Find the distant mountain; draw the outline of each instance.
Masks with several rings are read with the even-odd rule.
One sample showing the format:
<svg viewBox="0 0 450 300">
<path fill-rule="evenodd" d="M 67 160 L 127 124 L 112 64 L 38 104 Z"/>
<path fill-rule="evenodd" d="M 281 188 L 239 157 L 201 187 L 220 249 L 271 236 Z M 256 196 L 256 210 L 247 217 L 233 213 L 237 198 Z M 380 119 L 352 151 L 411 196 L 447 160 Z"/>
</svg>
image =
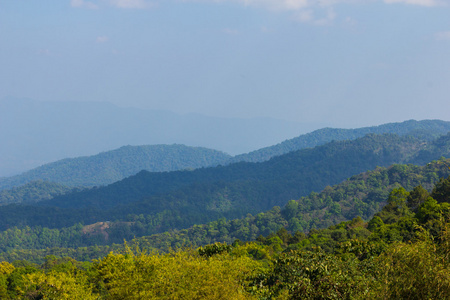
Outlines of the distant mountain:
<svg viewBox="0 0 450 300">
<path fill-rule="evenodd" d="M 135 214 L 144 215 L 147 221 L 153 224 L 148 234 L 175 228 L 185 228 L 197 223 L 203 223 L 223 217 L 230 218 L 237 218 L 249 213 L 257 213 L 271 208 L 276 205 L 283 205 L 291 199 L 296 199 L 313 191 L 321 191 L 325 186 L 338 183 L 355 174 L 372 169 L 378 166 L 386 166 L 407 161 L 413 157 L 425 146 L 424 142 L 411 137 L 401 137 L 394 135 L 369 135 L 356 140 L 333 142 L 311 149 L 305 149 L 283 155 L 261 163 L 250 163 L 244 162 L 223 166 L 185 171 L 154 173 L 144 171 L 108 186 L 58 196 L 50 200 L 39 202 L 39 206 L 15 206 L 9 205 L 0 207 L 0 228 L 18 225 L 58 227 L 67 226 L 80 222 L 87 224 L 110 220 L 126 220 L 126 216 Z"/>
<path fill-rule="evenodd" d="M 192 169 L 220 164 L 230 157 L 229 155 L 219 151 L 197 147 L 190 147 L 183 145 L 153 145 L 149 146 L 125 146 L 115 150 L 100 153 L 96 155 L 69 159 L 65 159 L 36 168 L 22 174 L 7 178 L 0 179 L 0 190 L 17 186 L 36 180 L 47 181 L 53 182 L 73 187 L 78 186 L 89 186 L 110 184 L 114 182 L 135 174 L 142 170 L 154 172 L 172 171 L 186 169 Z"/>
<path fill-rule="evenodd" d="M 417 121 L 411 120 L 400 123 L 391 123 L 378 126 L 355 129 L 341 129 L 325 128 L 288 140 L 276 145 L 233 157 L 218 151 L 201 148 L 195 148 L 179 145 L 126 146 L 116 150 L 101 153 L 93 156 L 65 159 L 36 168 L 19 175 L 7 178 L 0 178 L 0 190 L 17 186 L 36 180 L 52 181 L 69 186 L 89 186 L 109 184 L 135 174 L 141 170 L 146 170 L 154 172 L 178 170 L 188 168 L 196 168 L 243 161 L 255 162 L 266 161 L 272 157 L 306 148 L 311 148 L 335 140 L 353 140 L 368 133 L 392 133 L 411 136 L 427 141 L 450 131 L 450 123 L 438 120 L 431 120 Z M 420 157 L 420 163 L 426 163 L 434 155 L 429 148 L 424 150 Z"/>
<path fill-rule="evenodd" d="M 105 102 L 43 102 L 24 99 L 2 98 L 0 104 L 0 177 L 15 175 L 47 163 L 70 157 L 86 156 L 128 145 L 182 144 L 190 146 L 198 146 L 216 149 L 233 154 L 243 153 L 264 147 L 323 126 L 323 124 L 305 124 L 266 118 L 243 119 L 231 118 L 218 118 L 192 114 L 180 115 L 167 111 L 145 110 L 129 108 L 121 108 Z"/>
<path fill-rule="evenodd" d="M 430 141 L 440 136 L 450 132 L 450 122 L 438 120 L 424 120 L 420 121 L 411 120 L 399 123 L 390 123 L 377 126 L 354 129 L 323 128 L 285 141 L 276 145 L 264 148 L 245 154 L 237 155 L 230 159 L 229 163 L 241 161 L 256 162 L 266 161 L 272 157 L 284 154 L 290 152 L 306 148 L 310 148 L 333 141 L 348 140 L 353 140 L 362 137 L 367 134 L 372 133 L 377 134 L 390 133 L 402 136 L 411 136 L 428 141 Z"/>
</svg>

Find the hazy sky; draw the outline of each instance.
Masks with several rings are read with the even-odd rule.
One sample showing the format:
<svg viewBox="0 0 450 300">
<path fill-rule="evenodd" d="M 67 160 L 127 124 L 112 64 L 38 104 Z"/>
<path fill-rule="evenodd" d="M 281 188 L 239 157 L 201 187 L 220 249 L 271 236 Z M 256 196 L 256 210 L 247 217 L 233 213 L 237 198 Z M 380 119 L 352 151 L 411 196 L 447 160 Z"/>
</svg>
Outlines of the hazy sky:
<svg viewBox="0 0 450 300">
<path fill-rule="evenodd" d="M 268 117 L 305 122 L 327 122 L 336 127 L 356 127 L 410 119 L 425 119 L 434 118 L 450 120 L 450 0 L 156 0 L 0 0 L 0 96 L 26 97 L 38 100 L 65 101 L 107 101 L 122 106 L 169 110 L 180 113 L 194 112 L 213 116 L 236 117 Z"/>
</svg>

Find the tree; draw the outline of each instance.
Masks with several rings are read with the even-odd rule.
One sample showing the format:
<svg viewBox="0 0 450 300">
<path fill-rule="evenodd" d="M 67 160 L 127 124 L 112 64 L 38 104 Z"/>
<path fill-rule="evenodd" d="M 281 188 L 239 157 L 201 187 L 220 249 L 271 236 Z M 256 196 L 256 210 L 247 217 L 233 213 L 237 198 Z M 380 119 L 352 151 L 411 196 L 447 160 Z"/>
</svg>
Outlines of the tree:
<svg viewBox="0 0 450 300">
<path fill-rule="evenodd" d="M 435 186 L 433 189 L 431 196 L 439 202 L 450 202 L 450 176 L 446 179 L 440 178 L 440 180 Z"/>
</svg>

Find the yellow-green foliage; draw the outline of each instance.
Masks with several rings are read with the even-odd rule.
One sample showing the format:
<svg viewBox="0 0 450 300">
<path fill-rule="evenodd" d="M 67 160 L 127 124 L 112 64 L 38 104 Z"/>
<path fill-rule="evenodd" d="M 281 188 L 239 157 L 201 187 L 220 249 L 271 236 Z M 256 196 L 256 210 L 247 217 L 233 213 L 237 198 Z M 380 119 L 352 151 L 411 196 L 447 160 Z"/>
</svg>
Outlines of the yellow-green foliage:
<svg viewBox="0 0 450 300">
<path fill-rule="evenodd" d="M 375 294 L 371 288 L 377 285 L 370 273 L 371 265 L 366 262 L 361 262 L 352 255 L 343 256 L 339 256 L 328 254 L 321 252 L 314 252 L 297 250 L 284 253 L 277 258 L 274 262 L 274 267 L 265 277 L 261 278 L 261 283 L 268 287 L 267 296 L 271 298 L 276 297 L 280 299 L 371 299 Z"/>
<path fill-rule="evenodd" d="M 0 276 L 3 275 L 9 275 L 14 270 L 14 266 L 11 264 L 7 262 L 1 262 L 0 265 Z"/>
<path fill-rule="evenodd" d="M 259 263 L 246 256 L 237 256 L 226 254 L 219 254 L 209 257 L 203 257 L 192 251 L 179 251 L 163 255 L 157 254 L 147 255 L 142 253 L 134 254 L 130 252 L 126 254 L 111 254 L 96 263 L 100 276 L 105 284 L 108 294 L 107 299 L 253 299 L 244 289 L 246 278 L 256 270 Z"/>
<path fill-rule="evenodd" d="M 450 299 L 450 263 L 448 255 L 450 251 L 449 242 L 450 242 L 449 225 L 447 224 L 441 234 L 439 243 L 433 243 L 429 237 L 424 234 L 421 241 L 413 243 L 397 243 L 392 245 L 385 255 L 380 256 L 379 264 L 379 271 L 385 273 L 380 277 L 384 278 L 384 291 L 380 294 L 380 298 L 385 299 Z"/>
<path fill-rule="evenodd" d="M 46 274 L 38 272 L 26 275 L 28 282 L 28 292 L 25 293 L 30 299 L 32 295 L 38 295 L 43 298 L 35 298 L 38 299 L 42 299 L 67 300 L 71 299 L 76 300 L 91 300 L 98 299 L 98 296 L 92 295 L 92 285 L 88 283 L 88 278 L 85 274 L 79 273 L 77 274 L 52 271 Z"/>
<path fill-rule="evenodd" d="M 7 262 L 1 262 L 0 265 L 0 298 L 6 298 L 7 294 L 7 283 L 6 279 L 8 275 L 12 273 L 14 270 L 14 266 Z"/>
<path fill-rule="evenodd" d="M 263 261 L 268 264 L 272 259 L 274 253 L 272 248 L 259 244 L 252 242 L 240 246 L 234 247 L 232 251 L 232 254 L 238 256 L 247 256 L 251 257 L 256 260 Z"/>
</svg>

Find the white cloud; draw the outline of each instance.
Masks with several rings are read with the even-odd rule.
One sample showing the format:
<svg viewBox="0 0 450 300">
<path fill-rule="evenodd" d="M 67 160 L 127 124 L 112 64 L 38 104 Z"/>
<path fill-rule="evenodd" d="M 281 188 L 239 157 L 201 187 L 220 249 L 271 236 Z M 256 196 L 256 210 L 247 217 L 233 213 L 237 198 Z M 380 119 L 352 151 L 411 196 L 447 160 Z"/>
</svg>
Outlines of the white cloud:
<svg viewBox="0 0 450 300">
<path fill-rule="evenodd" d="M 345 3 L 363 3 L 369 1 L 383 1 L 381 0 L 178 0 L 185 2 L 194 2 L 219 3 L 232 2 L 240 4 L 244 6 L 258 7 L 274 11 L 280 11 L 293 12 L 294 19 L 300 22 L 303 22 L 315 25 L 327 25 L 332 23 L 335 19 L 336 15 L 333 9 L 334 5 Z"/>
<path fill-rule="evenodd" d="M 376 2 L 383 2 L 387 4 L 396 4 L 394 3 L 413 5 L 426 6 L 430 7 L 444 5 L 448 4 L 449 0 L 179 0 L 185 2 L 208 2 L 217 3 L 230 2 L 239 3 L 245 6 L 250 6 L 261 7 L 273 10 L 280 10 L 297 11 L 305 9 L 310 9 L 314 7 L 329 7 L 340 4 L 348 3 L 348 4 Z"/>
<path fill-rule="evenodd" d="M 384 2 L 389 4 L 400 3 L 412 5 L 416 5 L 423 6 L 431 7 L 435 6 L 444 5 L 444 2 L 439 0 L 384 0 Z"/>
<path fill-rule="evenodd" d="M 144 0 L 109 0 L 110 4 L 119 8 L 130 8 L 141 9 L 148 8 L 154 5 Z"/>
<path fill-rule="evenodd" d="M 333 23 L 337 16 L 335 12 L 334 7 L 341 4 L 361 4 L 376 3 L 413 5 L 426 7 L 447 6 L 450 4 L 450 0 L 177 0 L 184 2 L 222 3 L 230 2 L 231 3 L 237 3 L 245 6 L 258 7 L 275 11 L 283 11 L 292 12 L 295 20 L 301 22 L 316 25 L 329 25 Z M 356 21 L 348 18 L 344 22 L 344 24 L 352 26 L 358 25 Z"/>
<path fill-rule="evenodd" d="M 304 9 L 315 7 L 329 7 L 337 4 L 348 3 L 365 3 L 375 1 L 383 1 L 381 0 L 178 0 L 185 2 L 203 2 L 218 3 L 231 2 L 238 3 L 245 6 L 249 6 L 260 7 L 273 10 L 298 11 Z"/>
<path fill-rule="evenodd" d="M 96 42 L 99 43 L 104 43 L 108 41 L 108 37 L 106 36 L 99 36 L 96 38 Z"/>
<path fill-rule="evenodd" d="M 283 0 L 279 1 L 268 1 L 266 2 L 271 2 L 274 7 L 283 9 L 292 10 L 298 10 L 308 6 L 308 0 Z"/>
<path fill-rule="evenodd" d="M 307 23 L 320 26 L 328 25 L 332 24 L 336 16 L 335 12 L 331 6 L 327 7 L 323 7 L 318 9 L 302 9 L 298 10 L 295 14 L 295 19 L 300 22 Z M 320 16 L 317 15 L 320 14 Z"/>
<path fill-rule="evenodd" d="M 241 4 L 245 6 L 250 6 L 267 8 L 273 10 L 297 10 L 308 6 L 308 5 L 311 0 L 206 0 L 206 2 L 236 2 Z M 182 0 L 186 2 L 195 1 L 197 0 Z M 312 1 L 318 1 L 314 0 Z"/>
<path fill-rule="evenodd" d="M 104 4 L 113 6 L 119 8 L 123 8 L 142 9 L 152 7 L 154 6 L 154 3 L 153 3 L 148 0 L 102 0 L 101 2 Z M 70 0 L 70 3 L 72 7 L 86 8 L 91 9 L 95 9 L 99 8 L 99 5 L 95 4 L 94 2 L 82 0 Z"/>
<path fill-rule="evenodd" d="M 91 2 L 82 0 L 71 0 L 70 3 L 72 7 L 77 7 L 91 9 L 97 9 L 98 7 L 97 5 Z"/>
<path fill-rule="evenodd" d="M 447 40 L 450 41 L 450 31 L 445 31 L 447 32 L 439 32 L 434 35 L 435 39 L 439 41 Z"/>
</svg>

